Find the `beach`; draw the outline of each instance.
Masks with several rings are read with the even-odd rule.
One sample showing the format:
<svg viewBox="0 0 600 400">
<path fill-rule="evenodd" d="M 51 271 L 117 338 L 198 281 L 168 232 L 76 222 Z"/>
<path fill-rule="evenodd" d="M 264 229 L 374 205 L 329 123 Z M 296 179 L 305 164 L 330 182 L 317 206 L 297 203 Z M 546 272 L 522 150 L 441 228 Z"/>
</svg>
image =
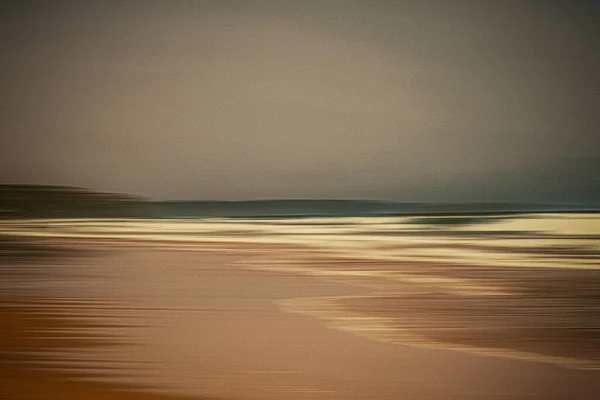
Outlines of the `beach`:
<svg viewBox="0 0 600 400">
<path fill-rule="evenodd" d="M 505 219 L 482 231 L 484 224 L 448 229 L 400 229 L 406 221 L 375 220 L 361 221 L 52 221 L 9 222 L 3 224 L 2 281 L 2 392 L 8 399 L 84 398 L 111 399 L 349 399 L 594 399 L 599 394 L 597 297 L 598 281 L 596 222 L 583 217 L 536 217 L 535 223 L 558 227 L 550 233 L 510 228 L 517 220 Z M 478 254 L 484 249 L 490 253 L 484 263 Z M 513 240 L 511 251 L 506 251 L 506 240 Z M 440 257 L 434 249 L 446 251 Z"/>
</svg>

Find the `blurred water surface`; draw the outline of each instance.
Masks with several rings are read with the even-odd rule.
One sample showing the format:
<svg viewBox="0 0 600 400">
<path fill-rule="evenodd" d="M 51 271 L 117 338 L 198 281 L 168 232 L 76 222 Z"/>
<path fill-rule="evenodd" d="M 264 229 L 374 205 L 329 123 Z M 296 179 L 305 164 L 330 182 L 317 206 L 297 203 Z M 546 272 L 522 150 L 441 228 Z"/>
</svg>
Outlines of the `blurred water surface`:
<svg viewBox="0 0 600 400">
<path fill-rule="evenodd" d="M 585 389 L 600 362 L 600 214 L 521 214 L 517 215 L 337 218 L 118 220 L 85 219 L 0 221 L 0 259 L 2 308 L 4 319 L 3 356 L 14 370 L 28 365 L 77 380 L 135 384 L 163 393 L 252 398 L 311 399 L 341 399 L 396 398 L 402 386 L 377 389 L 355 378 L 354 387 L 340 377 L 325 380 L 313 370 L 327 363 L 310 358 L 301 345 L 283 344 L 268 357 L 262 352 L 275 346 L 264 332 L 278 332 L 287 324 L 318 324 L 376 342 L 432 348 L 546 363 L 583 372 L 564 387 Z M 442 398 L 421 390 L 417 379 L 403 389 L 419 398 Z M 245 361 L 224 361 L 220 352 L 235 351 Z M 295 317 L 286 322 L 275 317 L 280 311 Z M 282 367 L 292 352 L 298 361 Z M 469 394 L 458 392 L 450 399 Z"/>
</svg>

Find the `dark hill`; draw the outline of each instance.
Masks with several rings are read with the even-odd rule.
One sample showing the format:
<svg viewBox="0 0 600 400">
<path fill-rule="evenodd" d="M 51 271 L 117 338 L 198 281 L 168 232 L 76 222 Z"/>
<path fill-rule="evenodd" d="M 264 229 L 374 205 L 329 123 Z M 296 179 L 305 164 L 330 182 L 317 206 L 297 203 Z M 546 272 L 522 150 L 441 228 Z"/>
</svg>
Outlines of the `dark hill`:
<svg viewBox="0 0 600 400">
<path fill-rule="evenodd" d="M 143 199 L 131 196 L 111 193 L 103 193 L 75 187 L 61 186 L 33 185 L 6 184 L 0 186 L 0 216 L 4 218 L 81 218 L 104 217 L 108 218 L 137 216 L 148 212 L 146 203 Z"/>
</svg>

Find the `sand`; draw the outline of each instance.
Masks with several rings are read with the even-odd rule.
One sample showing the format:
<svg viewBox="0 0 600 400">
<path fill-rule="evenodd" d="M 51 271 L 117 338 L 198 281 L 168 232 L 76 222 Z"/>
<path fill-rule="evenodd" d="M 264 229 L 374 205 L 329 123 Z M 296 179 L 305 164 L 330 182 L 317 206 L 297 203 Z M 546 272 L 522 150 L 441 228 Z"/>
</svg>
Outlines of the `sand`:
<svg viewBox="0 0 600 400">
<path fill-rule="evenodd" d="M 366 285 L 356 285 L 302 274 L 239 267 L 245 260 L 275 254 L 279 257 L 304 251 L 300 247 L 251 244 L 201 244 L 183 251 L 146 242 L 119 242 L 69 241 L 53 239 L 42 243 L 49 248 L 76 249 L 76 253 L 3 260 L 2 269 L 2 393 L 6 399 L 165 399 L 186 398 L 209 399 L 309 399 L 386 400 L 415 399 L 595 399 L 600 391 L 600 375 L 597 371 L 575 370 L 547 363 L 489 356 L 439 348 L 426 348 L 381 341 L 328 326 L 327 321 L 297 312 L 289 312 L 280 305 L 289 299 L 367 295 L 373 291 Z"/>
</svg>

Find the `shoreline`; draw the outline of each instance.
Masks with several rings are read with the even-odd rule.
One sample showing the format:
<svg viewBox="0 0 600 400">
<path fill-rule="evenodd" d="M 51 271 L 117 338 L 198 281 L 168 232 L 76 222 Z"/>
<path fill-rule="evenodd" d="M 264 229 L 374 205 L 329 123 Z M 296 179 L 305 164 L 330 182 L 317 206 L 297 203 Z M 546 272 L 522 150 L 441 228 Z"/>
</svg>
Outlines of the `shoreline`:
<svg viewBox="0 0 600 400">
<path fill-rule="evenodd" d="M 489 397 L 510 395 L 514 399 L 562 399 L 568 393 L 579 393 L 580 399 L 600 388 L 592 371 L 571 370 L 542 363 L 478 355 L 439 348 L 417 348 L 408 343 L 388 344 L 329 326 L 321 320 L 280 308 L 281 303 L 326 296 L 334 298 L 370 296 L 378 283 L 359 278 L 307 274 L 301 270 L 270 269 L 242 268 L 244 262 L 274 255 L 278 258 L 306 257 L 310 250 L 296 246 L 217 243 L 195 244 L 192 249 L 161 248 L 149 242 L 140 246 L 125 242 L 108 244 L 86 240 L 53 240 L 40 241 L 49 245 L 61 244 L 72 248 L 92 251 L 89 256 L 47 264 L 32 262 L 36 271 L 62 280 L 34 283 L 50 293 L 58 293 L 81 304 L 78 309 L 66 305 L 62 312 L 86 322 L 101 322 L 95 334 L 103 331 L 128 340 L 109 342 L 102 357 L 83 348 L 74 352 L 65 361 L 85 375 L 93 365 L 116 375 L 105 383 L 81 382 L 33 371 L 33 381 L 49 378 L 53 383 L 43 383 L 56 393 L 77 392 L 77 387 L 110 394 L 97 398 L 150 399 L 174 399 L 178 396 L 201 399 L 264 399 L 313 399 L 358 400 L 376 398 L 384 400 L 411 399 L 467 399 L 474 388 Z M 60 310 L 48 297 L 37 297 L 44 307 L 36 309 L 51 313 Z M 136 393 L 134 397 L 111 397 L 117 389 L 127 392 L 135 388 L 151 394 Z M 85 301 L 95 300 L 104 310 L 96 312 Z M 522 382 L 507 390 L 502 383 L 512 380 Z M 12 383 L 14 390 L 28 390 L 22 378 L 20 389 Z M 132 374 L 119 376 L 119 365 Z M 29 399 L 45 398 L 40 391 L 39 396 L 22 396 Z M 454 372 L 446 378 L 441 378 L 448 369 Z M 427 381 L 429 376 L 440 376 L 434 381 Z M 478 375 L 477 384 L 469 379 Z M 553 384 L 541 386 L 546 379 Z"/>
</svg>

